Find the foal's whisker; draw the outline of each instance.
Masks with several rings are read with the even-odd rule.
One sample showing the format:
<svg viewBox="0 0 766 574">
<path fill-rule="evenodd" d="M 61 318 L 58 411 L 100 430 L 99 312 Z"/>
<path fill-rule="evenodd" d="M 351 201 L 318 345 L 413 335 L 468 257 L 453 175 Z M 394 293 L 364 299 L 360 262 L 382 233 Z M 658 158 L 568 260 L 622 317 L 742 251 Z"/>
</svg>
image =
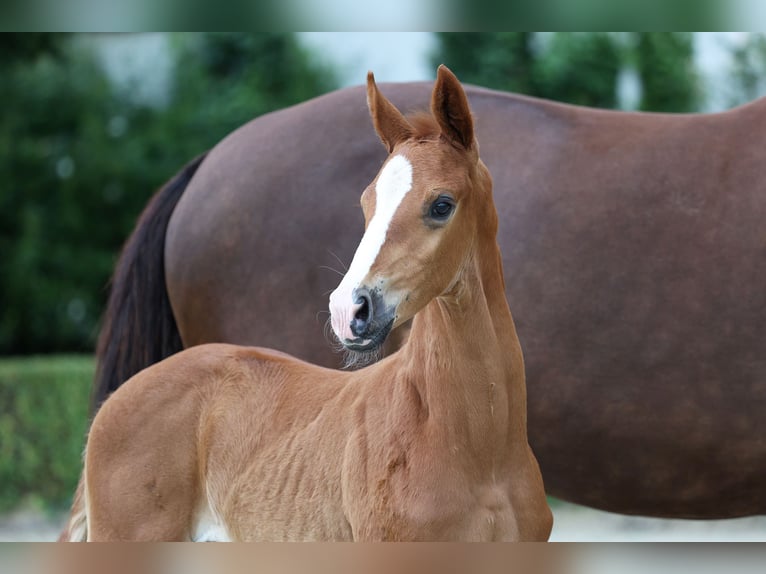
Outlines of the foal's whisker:
<svg viewBox="0 0 766 574">
<path fill-rule="evenodd" d="M 318 269 L 325 269 L 333 272 L 337 274 L 342 277 L 346 274 L 332 267 L 324 265 L 320 265 Z"/>
<path fill-rule="evenodd" d="M 382 357 L 382 349 L 379 347 L 370 351 L 361 352 L 349 350 L 341 346 L 344 353 L 344 360 L 343 369 L 348 370 L 353 370 L 367 366 L 376 362 Z"/>
<path fill-rule="evenodd" d="M 329 316 L 325 322 L 323 330 L 323 334 L 325 339 L 329 345 L 333 352 L 338 353 L 343 351 L 344 347 L 333 331 L 331 325 L 331 316 Z"/>
<path fill-rule="evenodd" d="M 331 326 L 331 316 L 328 316 L 323 329 L 323 335 L 333 352 L 343 354 L 343 363 L 342 368 L 345 370 L 354 370 L 376 362 L 383 356 L 383 348 L 378 348 L 372 351 L 358 352 L 347 349 L 337 337 Z M 322 310 L 317 313 L 317 317 L 322 312 L 330 312 Z"/>
<path fill-rule="evenodd" d="M 328 251 L 340 264 L 343 268 L 346 273 L 348 270 L 348 265 L 344 264 L 340 257 L 331 250 L 329 248 Z"/>
</svg>

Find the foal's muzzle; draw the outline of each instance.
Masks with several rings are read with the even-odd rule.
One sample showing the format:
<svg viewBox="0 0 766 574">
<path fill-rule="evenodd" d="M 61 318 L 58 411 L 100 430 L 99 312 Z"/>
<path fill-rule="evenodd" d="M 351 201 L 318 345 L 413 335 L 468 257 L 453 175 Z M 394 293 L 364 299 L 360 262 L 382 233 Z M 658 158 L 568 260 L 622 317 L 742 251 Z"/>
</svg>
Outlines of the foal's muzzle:
<svg viewBox="0 0 766 574">
<path fill-rule="evenodd" d="M 333 330 L 343 346 L 352 351 L 372 351 L 380 347 L 386 339 L 393 325 L 395 317 L 395 308 L 386 305 L 380 293 L 375 289 L 371 290 L 365 287 L 360 287 L 353 290 L 349 296 L 336 298 L 334 293 L 331 299 L 330 307 Z"/>
</svg>

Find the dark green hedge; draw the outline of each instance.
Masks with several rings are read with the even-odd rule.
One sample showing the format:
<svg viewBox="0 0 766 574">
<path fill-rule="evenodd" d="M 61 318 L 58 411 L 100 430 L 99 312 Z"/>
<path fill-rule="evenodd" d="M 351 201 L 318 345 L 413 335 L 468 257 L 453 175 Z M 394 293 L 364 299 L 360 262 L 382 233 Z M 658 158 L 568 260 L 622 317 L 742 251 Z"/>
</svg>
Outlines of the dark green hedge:
<svg viewBox="0 0 766 574">
<path fill-rule="evenodd" d="M 0 511 L 9 510 L 31 499 L 50 508 L 64 507 L 68 504 L 75 489 L 81 468 L 81 457 L 86 435 L 89 396 L 94 367 L 93 359 L 88 356 L 56 356 L 18 359 L 0 359 Z"/>
</svg>

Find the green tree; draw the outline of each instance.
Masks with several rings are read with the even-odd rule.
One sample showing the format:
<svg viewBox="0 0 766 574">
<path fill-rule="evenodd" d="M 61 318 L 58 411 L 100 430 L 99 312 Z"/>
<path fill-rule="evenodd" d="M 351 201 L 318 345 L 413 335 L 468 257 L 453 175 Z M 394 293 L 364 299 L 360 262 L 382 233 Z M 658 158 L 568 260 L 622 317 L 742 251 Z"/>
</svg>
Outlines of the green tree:
<svg viewBox="0 0 766 574">
<path fill-rule="evenodd" d="M 463 82 L 489 87 L 496 89 L 534 95 L 539 93 L 535 63 L 536 57 L 533 44 L 534 32 L 461 33 L 437 33 L 438 48 L 432 59 L 435 65 L 443 63 L 452 69 Z"/>
<path fill-rule="evenodd" d="M 694 64 L 694 55 L 693 34 L 688 32 L 643 32 L 636 34 L 635 60 L 642 86 L 642 94 L 640 109 L 649 111 L 670 112 L 689 112 L 698 110 L 700 100 L 699 79 Z"/>
<path fill-rule="evenodd" d="M 197 34 L 174 36 L 178 61 L 167 107 L 156 108 L 133 100 L 129 90 L 116 91 L 90 52 L 77 37 L 43 36 L 32 42 L 22 36 L 2 38 L 13 57 L 0 61 L 0 91 L 6 112 L 0 116 L 0 316 L 0 354 L 12 354 L 91 350 L 106 295 L 105 288 L 118 252 L 151 194 L 189 159 L 211 147 L 234 128 L 262 113 L 306 99 L 335 87 L 334 75 L 313 63 L 290 34 Z"/>
<path fill-rule="evenodd" d="M 34 33 L 2 33 L 0 37 L 0 65 L 34 60 L 42 55 L 58 55 L 64 38 L 66 34 Z"/>
<path fill-rule="evenodd" d="M 433 59 L 436 63 L 445 62 L 462 80 L 488 87 L 589 106 L 613 108 L 618 106 L 618 83 L 621 71 L 629 66 L 637 69 L 642 88 L 641 109 L 657 111 L 693 111 L 700 103 L 697 74 L 694 65 L 693 36 L 689 33 L 558 33 L 535 34 L 523 32 L 506 33 L 438 33 L 438 47 Z"/>
<path fill-rule="evenodd" d="M 549 47 L 537 61 L 540 91 L 539 95 L 551 99 L 577 104 L 605 108 L 617 108 L 617 83 L 623 59 L 623 53 L 619 43 L 614 36 L 606 33 L 584 33 L 580 34 L 556 33 L 552 38 Z"/>
<path fill-rule="evenodd" d="M 208 34 L 189 34 L 179 37 L 178 60 L 171 103 L 164 118 L 169 130 L 185 132 L 198 146 L 203 140 L 207 148 L 244 122 L 264 113 L 303 101 L 337 87 L 337 79 L 333 71 L 316 63 L 299 44 L 293 35 L 281 33 L 212 33 Z"/>
<path fill-rule="evenodd" d="M 503 33 L 437 33 L 438 47 L 433 59 L 435 63 L 445 63 L 464 81 L 492 88 L 579 104 L 613 108 L 616 104 L 616 84 L 621 62 L 621 49 L 616 37 L 603 33 L 556 33 L 541 35 L 528 32 L 507 32 Z"/>
<path fill-rule="evenodd" d="M 0 75 L 0 87 L 7 112 L 0 117 L 0 177 L 4 183 L 0 199 L 0 298 L 4 307 L 0 319 L 0 348 L 4 352 L 21 352 L 27 349 L 45 351 L 60 345 L 69 346 L 89 337 L 93 322 L 86 321 L 110 267 L 110 256 L 103 257 L 90 224 L 102 225 L 111 214 L 107 204 L 101 214 L 89 210 L 104 188 L 95 184 L 93 178 L 105 156 L 113 147 L 104 129 L 114 106 L 109 100 L 109 85 L 90 61 L 72 56 L 51 57 L 50 53 L 40 53 L 31 60 L 9 62 Z M 103 278 L 99 286 L 92 285 L 93 273 Z"/>
<path fill-rule="evenodd" d="M 728 101 L 733 106 L 752 101 L 766 94 L 766 36 L 759 33 L 750 33 L 745 37 L 744 41 L 731 47 L 732 67 L 729 73 L 729 88 Z"/>
</svg>

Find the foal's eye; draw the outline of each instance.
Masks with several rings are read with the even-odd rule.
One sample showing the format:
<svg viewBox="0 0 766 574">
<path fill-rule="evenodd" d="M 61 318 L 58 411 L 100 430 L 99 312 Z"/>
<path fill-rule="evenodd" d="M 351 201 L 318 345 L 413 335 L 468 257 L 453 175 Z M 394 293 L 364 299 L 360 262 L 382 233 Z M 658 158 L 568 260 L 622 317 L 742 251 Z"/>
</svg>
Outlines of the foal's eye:
<svg viewBox="0 0 766 574">
<path fill-rule="evenodd" d="M 429 213 L 431 218 L 438 220 L 445 220 L 451 213 L 454 207 L 453 199 L 443 196 L 441 196 L 432 203 Z"/>
</svg>

